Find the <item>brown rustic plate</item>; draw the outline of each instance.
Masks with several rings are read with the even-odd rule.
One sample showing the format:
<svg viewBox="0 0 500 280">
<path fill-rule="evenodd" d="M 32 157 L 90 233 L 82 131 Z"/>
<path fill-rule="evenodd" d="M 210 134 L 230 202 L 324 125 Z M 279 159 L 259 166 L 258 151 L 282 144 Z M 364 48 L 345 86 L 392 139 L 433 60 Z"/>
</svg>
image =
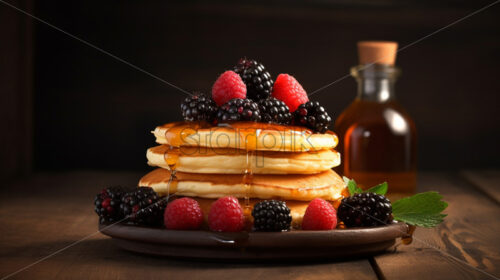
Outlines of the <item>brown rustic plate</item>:
<svg viewBox="0 0 500 280">
<path fill-rule="evenodd" d="M 309 258 L 328 258 L 347 257 L 376 254 L 384 251 L 395 243 L 395 239 L 404 236 L 408 230 L 408 226 L 403 223 L 395 223 L 390 225 L 372 228 L 342 229 L 326 231 L 257 232 L 222 233 L 207 231 L 181 231 L 142 227 L 122 224 L 118 224 L 110 226 L 100 225 L 99 230 L 104 234 L 110 236 L 117 245 L 126 250 L 154 255 L 197 258 L 222 259 L 286 259 Z"/>
</svg>

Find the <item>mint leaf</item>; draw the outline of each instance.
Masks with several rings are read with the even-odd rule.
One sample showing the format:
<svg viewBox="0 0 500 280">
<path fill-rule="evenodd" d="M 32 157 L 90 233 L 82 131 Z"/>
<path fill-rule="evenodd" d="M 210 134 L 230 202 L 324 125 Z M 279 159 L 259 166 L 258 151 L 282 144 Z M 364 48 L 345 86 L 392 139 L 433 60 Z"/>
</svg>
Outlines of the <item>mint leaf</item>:
<svg viewBox="0 0 500 280">
<path fill-rule="evenodd" d="M 448 204 L 440 199 L 444 198 L 438 192 L 426 192 L 413 195 L 413 196 L 401 199 L 392 203 L 392 212 L 394 219 L 412 225 L 426 227 L 432 227 L 436 226 L 443 221 L 443 218 L 447 215 L 440 213 L 447 208 Z"/>
<path fill-rule="evenodd" d="M 380 195 L 384 195 L 386 194 L 388 189 L 388 185 L 387 182 L 386 182 L 379 184 L 363 192 L 370 192 L 375 193 Z"/>
<path fill-rule="evenodd" d="M 358 187 L 356 182 L 355 181 L 344 176 L 343 179 L 345 183 L 347 186 L 349 192 L 351 196 L 357 193 L 362 193 L 363 191 L 362 189 Z"/>
<path fill-rule="evenodd" d="M 346 184 L 348 189 L 351 196 L 357 193 L 370 192 L 371 192 L 378 194 L 383 195 L 387 194 L 388 186 L 387 182 L 382 183 L 371 188 L 365 191 L 358 187 L 356 182 L 352 179 L 346 178 L 348 177 L 343 176 L 344 183 Z"/>
</svg>

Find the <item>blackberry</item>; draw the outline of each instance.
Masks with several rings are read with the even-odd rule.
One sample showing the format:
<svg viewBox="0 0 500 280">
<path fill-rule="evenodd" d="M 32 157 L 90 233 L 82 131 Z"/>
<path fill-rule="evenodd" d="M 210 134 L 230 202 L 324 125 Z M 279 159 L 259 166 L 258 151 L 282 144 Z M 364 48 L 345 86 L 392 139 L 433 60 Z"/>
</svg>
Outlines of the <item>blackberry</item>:
<svg viewBox="0 0 500 280">
<path fill-rule="evenodd" d="M 372 193 L 360 193 L 343 199 L 338 209 L 337 214 L 340 220 L 344 223 L 346 227 L 368 227 L 382 225 L 392 222 L 392 209 L 391 202 L 385 196 Z"/>
<path fill-rule="evenodd" d="M 110 223 L 116 222 L 123 218 L 123 214 L 120 210 L 121 197 L 125 194 L 125 190 L 121 187 L 117 186 L 118 187 L 111 187 L 104 189 L 98 194 L 95 196 L 94 203 L 95 207 L 95 211 L 99 217 L 99 221 L 101 224 Z"/>
<path fill-rule="evenodd" d="M 247 98 L 257 101 L 268 98 L 271 94 L 272 91 L 273 81 L 269 72 L 265 69 L 264 65 L 254 60 L 242 58 L 234 68 L 234 72 L 240 75 L 247 88 Z"/>
<path fill-rule="evenodd" d="M 164 198 L 160 198 L 152 188 L 148 187 L 139 187 L 134 190 L 123 195 L 120 208 L 125 217 L 127 217 L 129 221 L 135 224 L 142 225 L 158 226 L 162 224 L 164 212 L 167 202 Z"/>
<path fill-rule="evenodd" d="M 284 231 L 289 230 L 291 223 L 292 219 L 290 211 L 285 202 L 276 200 L 268 200 L 257 203 L 254 207 L 252 211 L 252 215 L 254 219 L 254 229 L 257 231 Z"/>
<path fill-rule="evenodd" d="M 182 104 L 181 102 L 181 110 L 184 120 L 189 121 L 206 121 L 211 122 L 214 120 L 217 110 L 217 106 L 213 99 L 201 93 L 198 93 L 186 98 Z"/>
<path fill-rule="evenodd" d="M 258 104 L 250 99 L 242 99 L 236 98 L 232 99 L 220 107 L 217 115 L 217 119 L 219 122 L 230 121 L 253 121 L 257 122 L 261 120 L 261 117 Z"/>
<path fill-rule="evenodd" d="M 309 101 L 301 105 L 300 105 L 294 113 L 294 123 L 297 125 L 305 126 L 311 129 L 315 132 L 324 133 L 328 130 L 328 126 L 331 124 L 332 120 L 324 108 L 317 102 Z"/>
<path fill-rule="evenodd" d="M 290 124 L 292 117 L 288 107 L 284 102 L 273 97 L 259 101 L 259 108 L 261 115 L 261 122 L 271 123 L 275 123 L 279 124 L 286 125 Z"/>
</svg>

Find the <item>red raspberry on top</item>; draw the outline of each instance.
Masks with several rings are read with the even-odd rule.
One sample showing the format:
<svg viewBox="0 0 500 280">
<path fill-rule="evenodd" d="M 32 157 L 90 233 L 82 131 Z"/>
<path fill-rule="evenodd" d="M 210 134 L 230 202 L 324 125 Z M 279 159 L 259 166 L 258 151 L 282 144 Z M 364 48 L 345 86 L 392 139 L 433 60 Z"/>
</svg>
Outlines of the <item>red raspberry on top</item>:
<svg viewBox="0 0 500 280">
<path fill-rule="evenodd" d="M 300 105 L 305 103 L 309 101 L 308 97 L 306 92 L 296 79 L 292 76 L 287 74 L 280 74 L 277 78 L 273 86 L 272 96 L 284 102 L 289 108 L 290 112 L 294 112 L 298 107 Z"/>
<path fill-rule="evenodd" d="M 337 223 L 337 218 L 336 211 L 332 205 L 328 202 L 320 198 L 316 198 L 310 202 L 305 212 L 302 223 L 302 230 L 330 230 L 335 228 Z"/>
<path fill-rule="evenodd" d="M 229 196 L 218 199 L 212 205 L 209 214 L 208 218 L 209 228 L 214 231 L 231 232 L 235 232 L 242 231 L 244 227 L 245 221 L 243 210 L 241 207 L 237 198 Z"/>
<path fill-rule="evenodd" d="M 239 75 L 232 71 L 227 71 L 221 74 L 214 84 L 212 88 L 212 97 L 218 106 L 221 106 L 226 103 L 232 99 L 237 98 L 246 99 L 247 90 L 246 86 Z"/>
<path fill-rule="evenodd" d="M 188 230 L 199 229 L 203 221 L 203 215 L 200 206 L 196 200 L 189 198 L 185 197 L 183 198 L 177 199 L 169 203 L 166 208 L 164 215 L 164 221 L 166 229 L 184 230 Z"/>
</svg>

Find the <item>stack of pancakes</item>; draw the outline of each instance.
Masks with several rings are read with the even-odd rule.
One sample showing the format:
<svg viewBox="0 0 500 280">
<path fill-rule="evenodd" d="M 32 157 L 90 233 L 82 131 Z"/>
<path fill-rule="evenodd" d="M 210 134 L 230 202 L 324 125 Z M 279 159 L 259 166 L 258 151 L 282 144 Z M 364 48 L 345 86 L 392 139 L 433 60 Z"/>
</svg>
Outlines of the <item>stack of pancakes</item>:
<svg viewBox="0 0 500 280">
<path fill-rule="evenodd" d="M 285 200 L 292 213 L 292 225 L 296 227 L 300 225 L 307 205 L 313 199 L 318 197 L 333 202 L 342 198 L 345 190 L 344 182 L 331 168 L 340 165 L 340 154 L 333 149 L 338 143 L 338 137 L 331 132 L 324 134 L 315 134 L 302 127 L 285 126 L 246 122 L 239 122 L 224 126 L 212 126 L 200 123 L 180 122 L 159 126 L 153 132 L 159 145 L 147 150 L 148 165 L 159 167 L 145 176 L 140 180 L 139 185 L 152 187 L 159 195 L 192 197 L 198 201 L 205 215 L 209 213 L 210 204 L 220 197 L 231 196 L 239 198 L 243 208 L 249 213 L 253 205 L 261 200 L 274 199 Z"/>
</svg>

